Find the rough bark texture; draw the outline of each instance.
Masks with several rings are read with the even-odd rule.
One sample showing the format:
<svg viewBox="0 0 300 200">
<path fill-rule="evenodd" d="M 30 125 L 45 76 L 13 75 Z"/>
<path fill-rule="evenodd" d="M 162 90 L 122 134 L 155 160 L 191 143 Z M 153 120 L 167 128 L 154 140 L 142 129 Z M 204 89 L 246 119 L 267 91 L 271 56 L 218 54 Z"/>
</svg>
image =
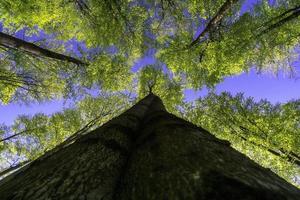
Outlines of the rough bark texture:
<svg viewBox="0 0 300 200">
<path fill-rule="evenodd" d="M 267 169 L 261 167 L 245 156 L 233 149 L 227 141 L 219 140 L 205 130 L 175 116 L 166 111 L 160 99 L 154 95 L 150 94 L 126 112 L 97 129 L 77 140 L 68 146 L 48 156 L 44 156 L 4 179 L 0 183 L 0 200 L 56 200 L 60 199 L 99 200 L 168 200 L 184 199 L 215 200 L 223 200 L 227 199 L 238 200 L 300 200 L 300 191 Z"/>
</svg>

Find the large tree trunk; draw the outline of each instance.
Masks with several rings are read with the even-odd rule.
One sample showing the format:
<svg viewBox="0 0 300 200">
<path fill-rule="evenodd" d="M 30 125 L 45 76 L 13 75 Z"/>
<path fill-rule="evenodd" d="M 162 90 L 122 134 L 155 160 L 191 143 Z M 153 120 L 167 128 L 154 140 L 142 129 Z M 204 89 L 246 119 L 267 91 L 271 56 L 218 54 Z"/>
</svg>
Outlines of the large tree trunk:
<svg viewBox="0 0 300 200">
<path fill-rule="evenodd" d="M 2 180 L 0 184 L 0 200 L 52 200 L 56 199 L 109 200 L 116 199 L 125 200 L 167 200 L 184 199 L 223 200 L 227 199 L 238 200 L 300 200 L 300 191 L 267 169 L 261 167 L 245 156 L 233 149 L 227 141 L 219 140 L 205 130 L 194 125 L 167 112 L 158 96 L 150 94 L 130 109 L 118 117 L 113 119 L 101 127 L 81 137 L 71 144 L 51 154 L 47 154 Z"/>
</svg>

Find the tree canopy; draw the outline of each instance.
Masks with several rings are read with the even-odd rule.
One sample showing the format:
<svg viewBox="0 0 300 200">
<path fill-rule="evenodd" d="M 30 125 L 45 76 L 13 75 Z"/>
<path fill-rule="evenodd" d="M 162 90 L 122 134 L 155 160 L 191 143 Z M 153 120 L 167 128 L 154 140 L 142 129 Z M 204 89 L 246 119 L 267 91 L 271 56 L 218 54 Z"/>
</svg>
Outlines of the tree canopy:
<svg viewBox="0 0 300 200">
<path fill-rule="evenodd" d="M 206 86 L 212 88 L 226 77 L 248 71 L 253 67 L 260 71 L 273 71 L 284 70 L 292 75 L 294 71 L 294 63 L 298 58 L 297 52 L 300 30 L 300 0 L 253 1 L 252 7 L 245 8 L 245 0 L 103 0 L 51 0 L 1 0 L 0 5 L 2 32 L 0 36 L 0 100 L 2 104 L 46 101 L 61 98 L 74 101 L 71 107 L 53 115 L 37 114 L 33 116 L 19 116 L 11 127 L 3 125 L 0 132 L 0 141 L 1 167 L 11 169 L 21 163 L 25 163 L 54 148 L 63 141 L 70 142 L 76 137 L 112 118 L 151 91 L 162 98 L 168 110 L 206 128 L 217 136 L 230 140 L 235 147 L 260 163 L 265 165 L 296 184 L 295 178 L 300 176 L 299 126 L 300 114 L 299 99 L 283 104 L 274 105 L 264 100 L 257 102 L 240 94 L 233 96 L 227 93 L 218 95 L 213 93 L 190 104 L 184 102 L 183 91 L 187 88 L 200 89 Z M 155 64 L 136 70 L 132 68 L 136 61 L 150 52 L 155 56 Z"/>
<path fill-rule="evenodd" d="M 229 139 L 236 148 L 248 155 L 253 159 L 262 164 L 270 168 L 286 178 L 291 179 L 291 174 L 299 174 L 300 158 L 300 153 L 299 149 L 300 143 L 299 137 L 300 129 L 300 108 L 299 110 L 300 103 L 299 99 L 290 101 L 284 104 L 278 104 L 274 105 L 266 100 L 256 102 L 251 98 L 246 98 L 241 92 L 233 97 L 230 93 L 224 92 L 219 95 L 212 93 L 203 98 L 198 99 L 197 102 L 185 104 L 182 114 L 186 119 L 200 126 L 205 128 L 219 137 Z"/>
</svg>

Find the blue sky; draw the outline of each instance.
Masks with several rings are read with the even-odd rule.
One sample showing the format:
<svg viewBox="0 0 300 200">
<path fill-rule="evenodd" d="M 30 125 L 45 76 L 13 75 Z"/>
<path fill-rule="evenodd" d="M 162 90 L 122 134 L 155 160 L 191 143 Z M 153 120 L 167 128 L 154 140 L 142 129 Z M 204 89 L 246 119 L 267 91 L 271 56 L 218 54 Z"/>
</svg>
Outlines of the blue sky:
<svg viewBox="0 0 300 200">
<path fill-rule="evenodd" d="M 235 94 L 239 92 L 243 92 L 246 96 L 253 97 L 257 102 L 261 99 L 266 99 L 272 103 L 284 103 L 292 99 L 300 98 L 300 80 L 295 77 L 294 78 L 290 78 L 283 73 L 279 73 L 277 76 L 270 74 L 262 73 L 264 74 L 259 74 L 253 69 L 248 73 L 243 73 L 239 75 L 235 76 L 228 77 L 221 83 L 216 86 L 216 91 L 218 94 L 224 91 L 228 91 L 232 94 Z M 206 88 L 199 91 L 196 91 L 192 89 L 189 89 L 184 92 L 186 100 L 189 101 L 195 100 L 197 97 L 206 95 L 208 91 Z"/>
</svg>

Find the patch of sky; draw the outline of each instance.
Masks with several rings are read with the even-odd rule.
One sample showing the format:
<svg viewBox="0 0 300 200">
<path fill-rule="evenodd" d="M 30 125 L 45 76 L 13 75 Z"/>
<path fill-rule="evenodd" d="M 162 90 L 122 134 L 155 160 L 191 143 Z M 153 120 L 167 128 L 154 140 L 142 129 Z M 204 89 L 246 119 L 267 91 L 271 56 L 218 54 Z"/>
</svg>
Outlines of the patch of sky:
<svg viewBox="0 0 300 200">
<path fill-rule="evenodd" d="M 87 59 L 91 59 L 102 52 L 103 53 L 113 54 L 117 54 L 118 53 L 118 49 L 116 46 L 112 45 L 105 48 L 97 47 L 92 47 L 88 48 L 85 43 L 86 42 L 80 41 L 76 40 L 78 39 L 73 38 L 65 42 L 64 45 L 67 52 L 74 56 L 81 58 L 86 55 Z"/>
<path fill-rule="evenodd" d="M 293 52 L 292 52 L 294 55 L 294 59 L 292 63 L 292 65 L 295 69 L 296 70 L 298 71 L 296 72 L 300 74 L 300 45 L 297 45 L 293 50 Z"/>
<path fill-rule="evenodd" d="M 140 58 L 135 61 L 131 69 L 132 72 L 134 73 L 138 71 L 142 68 L 147 65 L 151 65 L 156 63 L 157 61 L 155 57 L 156 49 L 152 48 L 154 49 L 148 49 L 143 57 Z"/>
<path fill-rule="evenodd" d="M 190 11 L 189 13 L 188 9 L 184 9 L 183 12 L 183 16 L 186 18 L 190 18 L 191 16 Z"/>
<path fill-rule="evenodd" d="M 218 94 L 225 91 L 229 92 L 234 95 L 240 92 L 244 93 L 245 96 L 254 97 L 255 100 L 258 101 L 264 98 L 274 104 L 279 103 L 284 103 L 290 100 L 300 98 L 300 90 L 299 92 L 300 85 L 300 80 L 296 78 L 290 78 L 283 71 L 278 72 L 277 76 L 271 74 L 263 73 L 259 74 L 255 69 L 251 69 L 248 73 L 242 73 L 236 76 L 232 76 L 225 78 L 223 82 L 220 83 L 216 86 L 215 91 Z M 200 89 L 202 90 L 186 89 L 184 92 L 185 97 L 185 101 L 193 101 L 200 97 L 207 95 L 209 91 L 207 88 Z"/>
<path fill-rule="evenodd" d="M 25 115 L 23 114 L 29 115 L 33 115 L 37 113 L 43 113 L 49 115 L 55 112 L 61 111 L 64 108 L 69 106 L 65 104 L 64 100 L 54 100 L 56 101 L 51 101 L 47 102 L 39 103 L 22 104 L 18 104 L 12 103 L 4 106 L 0 105 L 0 123 L 3 123 L 7 125 L 11 125 L 18 115 Z"/>
<path fill-rule="evenodd" d="M 262 3 L 262 0 L 245 0 L 241 7 L 240 12 L 240 16 L 246 13 L 246 12 L 251 13 L 252 13 L 256 5 Z"/>
<path fill-rule="evenodd" d="M 263 0 L 245 0 L 240 10 L 240 15 L 242 15 L 247 12 L 251 14 L 252 12 L 253 14 L 253 11 L 256 5 L 263 3 Z M 268 5 L 272 7 L 274 7 L 278 5 L 278 0 L 267 0 Z"/>
<path fill-rule="evenodd" d="M 26 41 L 29 42 L 35 43 L 39 43 L 38 45 L 43 48 L 57 48 L 63 45 L 63 41 L 59 40 L 57 40 L 55 34 L 48 34 L 46 33 L 42 30 L 35 27 L 36 30 L 32 33 L 29 28 L 25 27 L 25 28 L 19 30 L 14 33 L 13 36 Z"/>
<path fill-rule="evenodd" d="M 112 45 L 110 46 L 106 49 L 106 52 L 109 54 L 117 54 L 119 52 L 118 48 L 114 45 Z"/>
<path fill-rule="evenodd" d="M 152 18 L 155 20 L 161 21 L 162 19 L 163 21 L 163 15 L 162 15 L 160 10 L 159 9 L 155 9 L 154 12 L 154 14 Z M 160 4 L 157 6 L 162 6 Z"/>
<path fill-rule="evenodd" d="M 148 0 L 138 0 L 140 1 L 136 1 L 138 2 L 137 5 L 138 5 L 147 9 L 148 9 L 152 6 L 151 5 Z"/>
<path fill-rule="evenodd" d="M 145 33 L 144 33 L 147 38 L 151 40 L 156 40 L 156 35 L 152 33 L 149 31 L 145 31 Z M 148 45 L 149 47 L 149 44 Z"/>
<path fill-rule="evenodd" d="M 193 39 L 196 39 L 204 30 L 205 29 L 207 20 L 203 19 L 204 18 L 199 18 L 199 25 L 196 30 L 195 35 L 194 33 Z M 204 38 L 208 38 L 206 37 L 208 36 L 204 37 Z"/>
<path fill-rule="evenodd" d="M 68 52 L 72 52 L 72 54 L 73 54 L 77 57 L 82 58 L 82 52 L 87 52 L 88 50 L 85 44 L 82 42 L 77 41 L 74 37 L 73 39 L 72 39 L 68 41 L 64 44 L 65 48 L 66 51 Z"/>
<path fill-rule="evenodd" d="M 268 0 L 268 2 L 269 6 L 274 7 L 272 6 L 276 6 L 276 2 L 278 1 L 275 0 Z"/>
</svg>

